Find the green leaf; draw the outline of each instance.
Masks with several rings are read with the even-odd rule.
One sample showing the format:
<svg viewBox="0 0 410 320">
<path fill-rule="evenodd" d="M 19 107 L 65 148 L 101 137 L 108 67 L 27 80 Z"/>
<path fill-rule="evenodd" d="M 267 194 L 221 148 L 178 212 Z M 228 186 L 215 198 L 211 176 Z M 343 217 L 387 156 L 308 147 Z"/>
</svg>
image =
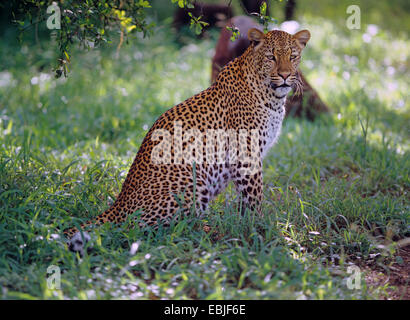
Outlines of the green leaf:
<svg viewBox="0 0 410 320">
<path fill-rule="evenodd" d="M 266 15 L 266 11 L 267 7 L 266 2 L 263 2 L 260 7 L 260 13 L 263 17 L 264 16 Z"/>
<path fill-rule="evenodd" d="M 201 34 L 202 30 L 202 28 L 201 24 L 197 23 L 195 27 L 195 32 L 197 35 Z"/>
<path fill-rule="evenodd" d="M 140 7 L 145 8 L 151 8 L 151 6 L 149 2 L 145 0 L 140 0 L 138 4 Z"/>
</svg>

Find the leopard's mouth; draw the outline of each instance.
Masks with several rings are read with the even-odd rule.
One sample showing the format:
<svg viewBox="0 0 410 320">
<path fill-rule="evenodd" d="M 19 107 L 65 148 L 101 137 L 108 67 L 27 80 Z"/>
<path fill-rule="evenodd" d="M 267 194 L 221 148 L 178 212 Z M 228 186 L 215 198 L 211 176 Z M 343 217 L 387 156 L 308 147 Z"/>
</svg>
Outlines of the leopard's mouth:
<svg viewBox="0 0 410 320">
<path fill-rule="evenodd" d="M 272 89 L 283 88 L 287 88 L 291 87 L 291 86 L 285 83 L 283 83 L 280 85 L 278 85 L 273 82 L 271 82 L 270 85 L 272 88 Z"/>
<path fill-rule="evenodd" d="M 274 94 L 277 99 L 282 99 L 287 96 L 291 89 L 291 86 L 285 83 L 283 83 L 280 85 L 274 84 L 276 83 L 271 82 L 270 84 L 272 89 L 274 90 Z"/>
</svg>

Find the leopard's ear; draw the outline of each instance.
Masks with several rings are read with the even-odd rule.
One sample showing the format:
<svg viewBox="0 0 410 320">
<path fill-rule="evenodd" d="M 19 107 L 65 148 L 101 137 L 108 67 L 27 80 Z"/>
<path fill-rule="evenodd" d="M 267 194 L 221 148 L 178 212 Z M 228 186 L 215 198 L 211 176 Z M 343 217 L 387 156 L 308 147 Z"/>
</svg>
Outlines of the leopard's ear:
<svg viewBox="0 0 410 320">
<path fill-rule="evenodd" d="M 301 48 L 299 49 L 304 49 L 306 45 L 310 38 L 310 32 L 307 30 L 302 30 L 293 35 L 293 37 L 296 41 L 297 45 Z"/>
<path fill-rule="evenodd" d="M 253 43 L 255 48 L 257 48 L 262 44 L 265 37 L 265 34 L 261 31 L 260 30 L 255 28 L 251 28 L 248 32 L 248 39 Z"/>
</svg>

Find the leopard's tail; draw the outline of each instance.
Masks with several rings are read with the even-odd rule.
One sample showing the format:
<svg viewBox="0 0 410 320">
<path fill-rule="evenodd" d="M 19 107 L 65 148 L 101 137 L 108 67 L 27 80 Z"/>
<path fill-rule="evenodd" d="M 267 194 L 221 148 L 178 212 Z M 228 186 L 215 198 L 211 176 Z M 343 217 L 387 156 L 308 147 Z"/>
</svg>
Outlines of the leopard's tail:
<svg viewBox="0 0 410 320">
<path fill-rule="evenodd" d="M 72 239 L 73 236 L 81 231 L 87 231 L 92 228 L 103 224 L 107 222 L 118 223 L 122 222 L 122 218 L 124 215 L 119 214 L 117 207 L 116 209 L 116 204 L 115 204 L 107 210 L 101 214 L 90 220 L 84 223 L 80 224 L 79 229 L 76 227 L 71 227 L 63 231 L 64 236 L 69 240 Z"/>
</svg>

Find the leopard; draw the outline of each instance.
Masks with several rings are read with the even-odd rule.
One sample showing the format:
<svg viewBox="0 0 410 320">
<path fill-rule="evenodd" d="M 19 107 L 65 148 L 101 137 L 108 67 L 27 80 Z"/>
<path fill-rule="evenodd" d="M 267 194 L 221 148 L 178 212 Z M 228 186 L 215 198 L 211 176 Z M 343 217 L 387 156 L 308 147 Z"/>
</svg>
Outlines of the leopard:
<svg viewBox="0 0 410 320">
<path fill-rule="evenodd" d="M 298 95 L 303 88 L 299 70 L 302 52 L 311 36 L 309 30 L 301 30 L 293 35 L 281 30 L 262 31 L 252 27 L 247 34 L 250 44 L 243 54 L 230 62 L 220 71 L 216 80 L 210 87 L 167 110 L 155 121 L 143 140 L 126 177 L 118 197 L 108 209 L 94 218 L 75 227 L 71 227 L 63 231 L 70 250 L 81 254 L 85 244 L 90 238 L 87 230 L 106 223 L 117 224 L 123 223 L 136 212 L 140 212 L 138 225 L 157 228 L 160 224 L 169 225 L 173 219 L 196 212 L 207 212 L 210 202 L 232 182 L 240 200 L 240 208 L 262 215 L 263 189 L 262 162 L 268 151 L 278 141 L 285 113 L 285 105 L 287 94 L 293 89 Z"/>
</svg>

